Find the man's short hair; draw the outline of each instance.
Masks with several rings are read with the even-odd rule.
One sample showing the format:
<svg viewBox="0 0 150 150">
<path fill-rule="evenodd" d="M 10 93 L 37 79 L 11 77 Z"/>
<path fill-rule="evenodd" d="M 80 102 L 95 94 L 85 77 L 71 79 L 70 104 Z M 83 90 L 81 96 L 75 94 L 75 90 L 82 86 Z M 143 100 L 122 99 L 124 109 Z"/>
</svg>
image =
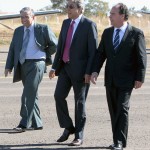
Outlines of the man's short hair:
<svg viewBox="0 0 150 150">
<path fill-rule="evenodd" d="M 129 11 L 126 5 L 122 3 L 121 3 L 116 4 L 120 7 L 118 7 L 119 9 L 119 14 L 124 14 L 125 16 L 125 18 L 123 19 L 128 20 L 129 16 Z"/>
<path fill-rule="evenodd" d="M 34 16 L 34 10 L 29 7 L 25 7 L 20 10 L 20 14 L 26 12 L 30 12 L 31 15 Z"/>
</svg>

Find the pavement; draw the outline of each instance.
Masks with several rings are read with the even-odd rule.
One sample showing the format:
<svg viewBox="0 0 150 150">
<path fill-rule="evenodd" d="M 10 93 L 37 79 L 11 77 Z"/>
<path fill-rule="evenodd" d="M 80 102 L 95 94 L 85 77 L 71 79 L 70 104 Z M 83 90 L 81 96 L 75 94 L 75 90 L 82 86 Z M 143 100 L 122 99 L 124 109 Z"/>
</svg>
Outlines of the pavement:
<svg viewBox="0 0 150 150">
<path fill-rule="evenodd" d="M 72 134 L 68 140 L 62 143 L 57 143 L 56 141 L 62 133 L 64 131 L 59 126 L 56 113 L 55 105 L 54 96 L 53 96 L 56 84 L 57 78 L 50 80 L 48 77 L 48 73 L 45 74 L 41 84 L 39 88 L 39 105 L 43 122 L 44 130 L 32 131 L 28 131 L 21 133 L 16 133 L 11 129 L 17 126 L 20 120 L 20 106 L 21 102 L 20 99 L 22 92 L 23 88 L 21 82 L 16 83 L 12 83 L 12 74 L 5 78 L 4 75 L 4 70 L 6 58 L 7 56 L 8 46 L 0 46 L 0 150 L 11 150 L 9 149 L 17 150 L 76 150 L 107 150 L 109 145 L 112 144 L 112 136 L 110 118 L 106 101 L 105 91 L 104 84 L 104 72 L 103 68 L 96 85 L 91 85 L 86 104 L 87 120 L 85 127 L 84 134 L 84 141 L 82 146 L 78 147 L 71 147 L 67 145 L 75 138 Z M 150 150 L 150 55 L 148 55 L 148 65 L 146 73 L 146 78 L 142 88 L 137 90 L 133 90 L 133 92 L 130 100 L 129 123 L 129 128 L 127 148 L 124 150 Z M 70 114 L 74 121 L 74 97 L 72 89 L 67 99 L 69 108 Z M 48 71 L 50 68 L 48 66 Z"/>
</svg>

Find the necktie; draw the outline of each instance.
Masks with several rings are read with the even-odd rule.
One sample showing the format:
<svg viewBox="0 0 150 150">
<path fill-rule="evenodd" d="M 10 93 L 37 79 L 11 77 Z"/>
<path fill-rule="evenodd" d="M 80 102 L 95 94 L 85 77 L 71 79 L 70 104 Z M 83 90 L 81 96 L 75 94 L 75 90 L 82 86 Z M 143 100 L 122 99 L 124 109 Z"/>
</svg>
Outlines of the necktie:
<svg viewBox="0 0 150 150">
<path fill-rule="evenodd" d="M 113 47 L 114 45 L 114 50 L 116 51 L 119 45 L 119 41 L 120 37 L 119 35 L 120 29 L 116 29 L 116 34 L 115 35 L 114 42 Z"/>
<path fill-rule="evenodd" d="M 72 39 L 73 30 L 75 21 L 72 21 L 72 22 L 69 27 L 67 34 L 65 45 L 63 56 L 63 60 L 66 64 L 67 61 L 69 61 L 69 52 Z"/>
<path fill-rule="evenodd" d="M 20 54 L 20 56 L 19 60 L 22 65 L 25 61 L 26 51 L 29 40 L 30 35 L 30 31 L 31 30 L 27 29 L 25 30 L 25 34 L 22 47 Z"/>
</svg>

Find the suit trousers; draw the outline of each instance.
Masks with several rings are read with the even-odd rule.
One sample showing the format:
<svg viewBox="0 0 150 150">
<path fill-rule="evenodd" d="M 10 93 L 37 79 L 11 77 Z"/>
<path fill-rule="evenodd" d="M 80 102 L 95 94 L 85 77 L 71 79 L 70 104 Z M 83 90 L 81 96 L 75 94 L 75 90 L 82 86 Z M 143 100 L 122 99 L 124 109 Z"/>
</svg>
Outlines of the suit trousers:
<svg viewBox="0 0 150 150">
<path fill-rule="evenodd" d="M 129 105 L 129 101 L 132 91 L 133 88 L 129 87 L 120 87 L 110 86 L 106 86 L 106 90 L 107 100 L 109 110 L 111 121 L 113 136 L 114 145 L 119 143 L 123 144 L 123 147 L 126 147 L 127 142 L 128 126 L 128 115 L 130 106 Z"/>
<path fill-rule="evenodd" d="M 72 78 L 70 65 L 68 64 L 64 64 L 63 68 L 62 68 L 60 73 L 58 79 L 54 95 L 56 103 L 56 109 L 59 123 L 61 128 L 71 128 L 75 127 L 75 138 L 78 139 L 83 139 L 83 132 L 86 120 L 85 104 L 89 88 L 89 84 L 85 84 L 84 81 L 84 79 L 80 81 L 77 81 Z M 73 122 L 69 114 L 68 106 L 67 101 L 66 99 L 71 89 L 71 87 L 73 87 L 75 103 L 75 125 L 74 127 Z M 72 112 L 71 113 L 72 115 Z"/>
<path fill-rule="evenodd" d="M 31 126 L 36 128 L 38 127 L 42 127 L 42 123 L 40 115 L 40 110 L 38 104 L 38 88 L 41 81 L 43 77 L 45 69 L 45 62 L 43 61 L 34 61 L 30 60 L 32 61 L 24 61 L 26 62 L 22 65 L 21 66 L 21 75 L 23 86 L 24 86 L 21 101 L 21 107 L 20 114 L 22 118 L 20 122 L 20 124 L 28 128 Z"/>
</svg>

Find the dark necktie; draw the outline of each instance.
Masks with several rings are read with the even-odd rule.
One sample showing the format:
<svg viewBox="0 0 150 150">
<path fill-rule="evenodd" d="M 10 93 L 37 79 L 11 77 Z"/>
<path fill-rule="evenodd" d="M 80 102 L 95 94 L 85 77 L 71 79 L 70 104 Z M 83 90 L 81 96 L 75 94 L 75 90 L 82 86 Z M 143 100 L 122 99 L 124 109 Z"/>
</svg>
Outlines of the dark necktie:
<svg viewBox="0 0 150 150">
<path fill-rule="evenodd" d="M 114 42 L 113 47 L 114 45 L 114 50 L 116 51 L 119 45 L 120 36 L 119 35 L 120 29 L 116 29 L 116 34 L 115 35 Z"/>
<path fill-rule="evenodd" d="M 67 34 L 65 45 L 64 50 L 63 56 L 63 60 L 65 63 L 69 61 L 69 52 L 72 39 L 73 30 L 75 21 L 72 21 L 72 22 L 69 27 Z"/>
<path fill-rule="evenodd" d="M 27 46 L 29 41 L 30 34 L 30 30 L 28 29 L 25 30 L 25 35 L 23 41 L 22 50 L 21 48 L 20 56 L 19 60 L 22 65 L 25 61 L 26 53 Z"/>
</svg>

